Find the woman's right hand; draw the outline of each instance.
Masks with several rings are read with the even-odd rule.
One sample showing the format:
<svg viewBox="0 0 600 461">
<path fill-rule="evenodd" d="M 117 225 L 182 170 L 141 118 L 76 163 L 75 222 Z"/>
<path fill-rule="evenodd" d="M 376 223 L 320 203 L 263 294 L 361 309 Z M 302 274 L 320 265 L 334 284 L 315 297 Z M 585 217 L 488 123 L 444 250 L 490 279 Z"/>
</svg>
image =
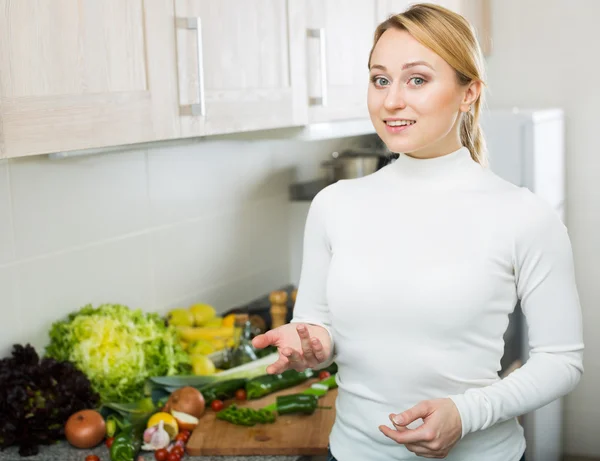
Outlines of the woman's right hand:
<svg viewBox="0 0 600 461">
<path fill-rule="evenodd" d="M 297 371 L 302 371 L 308 368 L 316 368 L 330 357 L 332 350 L 332 344 L 329 334 L 326 329 L 320 326 L 300 323 L 288 323 L 255 337 L 252 341 L 253 346 L 260 349 L 273 345 L 278 348 L 279 356 L 278 360 L 267 367 L 267 374 L 278 374 L 288 369 L 293 369 Z"/>
</svg>

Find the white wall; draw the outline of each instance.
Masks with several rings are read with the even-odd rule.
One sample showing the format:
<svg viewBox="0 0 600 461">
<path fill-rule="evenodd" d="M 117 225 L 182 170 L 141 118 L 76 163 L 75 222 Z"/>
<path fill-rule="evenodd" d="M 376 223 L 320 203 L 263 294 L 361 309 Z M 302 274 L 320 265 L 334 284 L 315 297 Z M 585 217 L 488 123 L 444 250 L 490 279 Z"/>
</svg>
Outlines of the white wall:
<svg viewBox="0 0 600 461">
<path fill-rule="evenodd" d="M 39 349 L 47 342 L 47 333 L 52 322 L 88 303 L 119 303 L 146 310 L 164 312 L 170 307 L 208 301 L 221 311 L 250 300 L 290 281 L 289 218 L 291 203 L 288 199 L 288 185 L 293 181 L 314 179 L 320 172 L 319 162 L 332 152 L 358 142 L 358 138 L 311 142 L 218 140 L 177 142 L 174 146 L 52 161 L 46 156 L 0 161 L 0 349 L 0 358 L 8 353 L 12 344 L 30 342 Z"/>
<path fill-rule="evenodd" d="M 599 127 L 600 89 L 600 42 L 597 37 L 600 0 L 493 0 L 493 55 L 488 59 L 489 107 L 497 108 L 517 105 L 531 107 L 563 107 L 566 113 L 567 183 L 567 221 L 573 245 L 578 284 L 583 311 L 586 348 L 584 363 L 585 374 L 578 388 L 566 399 L 565 430 L 565 449 L 568 454 L 600 456 L 600 405 L 597 394 L 600 387 L 600 309 L 600 282 L 598 266 L 600 259 L 600 181 Z"/>
</svg>

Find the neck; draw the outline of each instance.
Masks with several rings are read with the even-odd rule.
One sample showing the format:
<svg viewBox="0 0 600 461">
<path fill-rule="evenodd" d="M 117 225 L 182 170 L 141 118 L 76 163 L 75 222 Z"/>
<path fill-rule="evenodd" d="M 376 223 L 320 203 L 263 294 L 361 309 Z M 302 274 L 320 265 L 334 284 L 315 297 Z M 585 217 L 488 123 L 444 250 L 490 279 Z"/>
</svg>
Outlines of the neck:
<svg viewBox="0 0 600 461">
<path fill-rule="evenodd" d="M 465 174 L 477 170 L 481 169 L 480 165 L 472 159 L 470 152 L 466 147 L 460 146 L 457 150 L 448 153 L 425 158 L 416 157 L 413 153 L 409 154 L 401 153 L 396 161 L 392 164 L 392 169 L 402 176 L 407 179 L 444 181 L 446 179 L 451 179 L 461 177 Z"/>
</svg>

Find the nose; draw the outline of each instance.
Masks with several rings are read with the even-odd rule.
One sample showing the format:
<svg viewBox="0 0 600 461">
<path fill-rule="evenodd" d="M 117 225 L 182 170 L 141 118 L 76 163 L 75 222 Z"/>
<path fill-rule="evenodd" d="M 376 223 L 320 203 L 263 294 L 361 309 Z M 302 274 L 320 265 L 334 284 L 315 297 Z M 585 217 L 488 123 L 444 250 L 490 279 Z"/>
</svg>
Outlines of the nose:
<svg viewBox="0 0 600 461">
<path fill-rule="evenodd" d="M 402 109 L 406 107 L 405 95 L 403 86 L 397 83 L 396 84 L 390 85 L 385 98 L 384 103 L 384 108 L 390 112 Z"/>
</svg>

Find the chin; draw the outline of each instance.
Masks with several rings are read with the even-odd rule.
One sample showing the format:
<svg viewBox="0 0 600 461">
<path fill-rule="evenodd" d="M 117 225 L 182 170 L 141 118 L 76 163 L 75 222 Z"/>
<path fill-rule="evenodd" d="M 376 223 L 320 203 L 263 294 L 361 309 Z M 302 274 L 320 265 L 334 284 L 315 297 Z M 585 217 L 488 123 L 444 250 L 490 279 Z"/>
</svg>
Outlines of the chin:
<svg viewBox="0 0 600 461">
<path fill-rule="evenodd" d="M 407 139 L 403 140 L 387 137 L 382 139 L 384 143 L 389 150 L 394 153 L 409 153 L 419 149 L 418 144 Z"/>
</svg>

